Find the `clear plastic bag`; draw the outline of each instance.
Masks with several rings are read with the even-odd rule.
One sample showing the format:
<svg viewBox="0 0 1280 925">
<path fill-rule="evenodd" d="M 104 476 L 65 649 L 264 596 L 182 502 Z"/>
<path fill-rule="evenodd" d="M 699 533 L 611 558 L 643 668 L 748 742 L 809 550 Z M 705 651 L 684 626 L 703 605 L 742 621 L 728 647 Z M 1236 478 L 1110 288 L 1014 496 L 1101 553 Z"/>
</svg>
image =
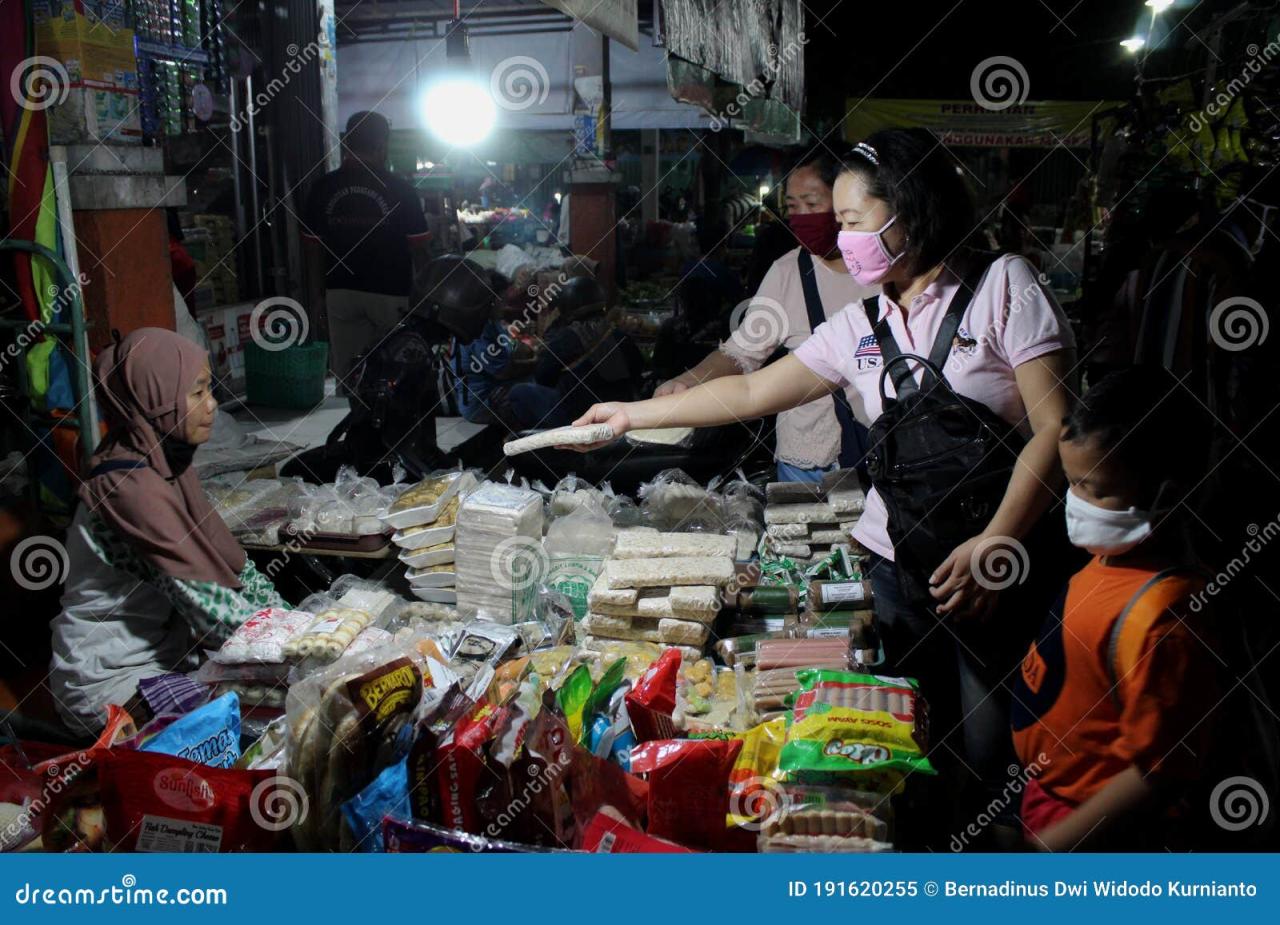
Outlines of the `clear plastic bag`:
<svg viewBox="0 0 1280 925">
<path fill-rule="evenodd" d="M 692 532 L 699 531 L 722 532 L 724 525 L 724 505 L 721 496 L 700 485 L 681 469 L 667 469 L 657 474 L 653 480 L 642 485 L 636 494 L 640 498 L 643 522 L 660 530 L 671 532 Z"/>
</svg>

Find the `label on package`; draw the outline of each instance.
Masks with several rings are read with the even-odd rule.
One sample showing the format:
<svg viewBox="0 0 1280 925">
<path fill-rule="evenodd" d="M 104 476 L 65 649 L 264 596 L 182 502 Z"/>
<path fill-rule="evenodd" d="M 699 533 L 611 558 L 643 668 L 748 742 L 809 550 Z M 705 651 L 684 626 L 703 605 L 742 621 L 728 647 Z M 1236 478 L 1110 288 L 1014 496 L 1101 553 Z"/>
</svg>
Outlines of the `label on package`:
<svg viewBox="0 0 1280 925">
<path fill-rule="evenodd" d="M 854 602 L 862 602 L 866 600 L 866 593 L 862 582 L 849 582 L 836 584 L 825 584 L 821 586 L 821 596 L 823 604 L 832 604 Z"/>
<path fill-rule="evenodd" d="M 137 837 L 136 848 L 137 852 L 170 853 L 213 853 L 220 850 L 222 838 L 222 827 L 215 825 L 144 814 Z"/>
</svg>

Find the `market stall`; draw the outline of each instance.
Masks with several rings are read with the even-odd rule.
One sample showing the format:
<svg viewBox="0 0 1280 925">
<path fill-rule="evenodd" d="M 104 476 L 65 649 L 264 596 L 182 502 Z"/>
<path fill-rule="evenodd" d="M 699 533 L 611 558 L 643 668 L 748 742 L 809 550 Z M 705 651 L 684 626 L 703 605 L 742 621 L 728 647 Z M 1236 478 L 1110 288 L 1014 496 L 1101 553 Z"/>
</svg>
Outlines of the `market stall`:
<svg viewBox="0 0 1280 925">
<path fill-rule="evenodd" d="M 346 471 L 331 486 L 276 479 L 207 481 L 209 496 L 238 539 L 279 559 L 312 551 L 399 559 L 367 580 L 346 573 L 290 608 L 261 610 L 206 656 L 180 709 L 149 716 L 144 698 L 112 707 L 101 737 L 69 764 L 56 746 L 21 740 L 3 745 L 5 762 L 27 770 L 0 792 L 0 800 L 23 809 L 5 832 L 5 849 L 416 851 L 884 851 L 894 847 L 893 797 L 933 770 L 926 756 L 924 706 L 913 681 L 873 676 L 877 653 L 860 550 L 848 533 L 862 511 L 863 492 L 839 473 L 822 485 L 773 483 L 764 490 L 738 478 L 701 485 L 679 471 L 664 472 L 630 496 L 571 477 L 555 485 L 487 481 L 471 470 L 436 472 L 419 483 L 382 486 Z M 67 785 L 46 805 L 23 800 L 51 774 Z M 192 798 L 175 800 L 161 784 L 177 779 Z"/>
</svg>

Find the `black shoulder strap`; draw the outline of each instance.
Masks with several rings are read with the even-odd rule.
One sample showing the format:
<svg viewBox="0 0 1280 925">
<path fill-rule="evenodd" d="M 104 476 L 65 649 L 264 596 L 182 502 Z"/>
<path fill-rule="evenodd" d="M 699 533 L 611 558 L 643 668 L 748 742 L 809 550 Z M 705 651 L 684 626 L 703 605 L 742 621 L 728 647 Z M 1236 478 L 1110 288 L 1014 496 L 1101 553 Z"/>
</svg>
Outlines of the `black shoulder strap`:
<svg viewBox="0 0 1280 925">
<path fill-rule="evenodd" d="M 1143 597 L 1154 587 L 1165 580 L 1186 570 L 1178 568 L 1170 568 L 1161 571 L 1149 579 L 1134 593 L 1116 619 L 1109 634 L 1106 659 L 1110 685 L 1110 696 L 1118 711 L 1123 708 L 1119 695 L 1119 687 L 1121 678 L 1118 660 L 1118 649 L 1123 628 L 1132 610 Z"/>
<path fill-rule="evenodd" d="M 880 298 L 878 294 L 864 299 L 862 304 L 880 349 L 883 365 L 888 368 L 890 377 L 894 384 L 897 395 L 902 396 L 916 391 L 918 387 L 909 362 L 895 362 L 902 354 L 886 318 L 880 319 Z"/>
<path fill-rule="evenodd" d="M 861 465 L 867 449 L 866 429 L 858 424 L 844 388 L 839 388 L 832 393 L 836 417 L 841 430 L 841 446 L 838 460 L 841 468 L 854 468 Z M 814 263 L 809 252 L 801 247 L 798 259 L 799 269 L 811 333 L 826 321 L 825 311 L 818 288 Z"/>
<path fill-rule="evenodd" d="M 86 478 L 89 479 L 116 471 L 130 471 L 147 468 L 147 463 L 142 460 L 108 460 L 100 463 L 91 470 Z"/>
<path fill-rule="evenodd" d="M 944 369 L 962 318 L 987 270 L 1000 255 L 994 252 L 980 252 L 975 254 L 962 279 L 960 286 L 951 299 L 934 341 L 929 357 L 930 361 L 939 369 Z"/>
</svg>

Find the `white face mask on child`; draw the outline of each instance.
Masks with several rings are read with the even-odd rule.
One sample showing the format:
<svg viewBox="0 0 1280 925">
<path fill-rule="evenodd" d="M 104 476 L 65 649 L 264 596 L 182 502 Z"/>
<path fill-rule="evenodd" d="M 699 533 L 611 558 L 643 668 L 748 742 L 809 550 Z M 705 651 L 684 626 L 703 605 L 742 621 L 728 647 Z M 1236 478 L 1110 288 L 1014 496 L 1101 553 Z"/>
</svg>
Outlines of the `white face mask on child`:
<svg viewBox="0 0 1280 925">
<path fill-rule="evenodd" d="M 1071 543 L 1095 555 L 1118 555 L 1128 552 L 1150 536 L 1153 529 L 1151 512 L 1132 508 L 1125 510 L 1113 510 L 1100 507 L 1085 500 L 1069 489 L 1066 494 L 1065 513 L 1068 537 Z"/>
</svg>

